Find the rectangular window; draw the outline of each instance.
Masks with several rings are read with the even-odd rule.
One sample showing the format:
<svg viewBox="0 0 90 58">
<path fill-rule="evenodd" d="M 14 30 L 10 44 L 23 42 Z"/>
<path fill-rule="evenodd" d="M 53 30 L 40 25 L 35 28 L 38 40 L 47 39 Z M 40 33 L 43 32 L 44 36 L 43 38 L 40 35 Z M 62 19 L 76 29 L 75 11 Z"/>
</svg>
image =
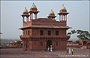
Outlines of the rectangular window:
<svg viewBox="0 0 90 58">
<path fill-rule="evenodd" d="M 48 31 L 48 35 L 51 35 L 51 31 Z"/>
<path fill-rule="evenodd" d="M 40 30 L 40 35 L 43 35 L 43 30 Z"/>
<path fill-rule="evenodd" d="M 59 35 L 59 31 L 56 31 L 56 35 Z"/>
</svg>

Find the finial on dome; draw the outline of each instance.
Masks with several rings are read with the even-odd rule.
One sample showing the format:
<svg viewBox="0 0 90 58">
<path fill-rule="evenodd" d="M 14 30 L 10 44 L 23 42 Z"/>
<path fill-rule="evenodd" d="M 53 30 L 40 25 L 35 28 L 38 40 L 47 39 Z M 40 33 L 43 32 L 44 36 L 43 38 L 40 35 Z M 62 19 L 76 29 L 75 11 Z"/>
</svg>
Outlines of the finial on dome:
<svg viewBox="0 0 90 58">
<path fill-rule="evenodd" d="M 61 5 L 64 6 L 64 4 Z"/>
<path fill-rule="evenodd" d="M 26 10 L 26 7 L 25 8 Z"/>
<path fill-rule="evenodd" d="M 48 13 L 50 14 L 54 14 L 53 10 L 51 9 L 52 10 Z"/>
<path fill-rule="evenodd" d="M 62 8 L 61 6 L 60 10 L 66 10 L 66 7 L 65 9 L 64 4 L 62 4 Z"/>
<path fill-rule="evenodd" d="M 37 8 L 35 4 L 33 2 L 33 5 L 29 8 Z"/>
<path fill-rule="evenodd" d="M 25 10 L 24 8 L 23 12 L 28 12 L 28 11 L 25 6 Z"/>
</svg>

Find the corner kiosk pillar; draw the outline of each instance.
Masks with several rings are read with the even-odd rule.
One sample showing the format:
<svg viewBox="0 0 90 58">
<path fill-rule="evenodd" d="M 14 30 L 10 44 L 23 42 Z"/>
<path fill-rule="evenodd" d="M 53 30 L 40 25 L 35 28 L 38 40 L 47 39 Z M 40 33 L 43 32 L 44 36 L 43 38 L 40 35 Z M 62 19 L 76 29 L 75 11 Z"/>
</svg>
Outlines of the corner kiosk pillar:
<svg viewBox="0 0 90 58">
<path fill-rule="evenodd" d="M 27 16 L 27 22 L 29 22 L 29 16 Z"/>
<path fill-rule="evenodd" d="M 55 16 L 56 17 L 53 10 L 51 8 L 51 12 L 50 10 L 48 17 L 49 18 L 53 20 L 55 20 Z"/>
<path fill-rule="evenodd" d="M 23 23 L 24 21 L 24 16 L 22 16 L 23 18 Z"/>
<path fill-rule="evenodd" d="M 33 13 L 35 15 L 35 19 L 37 19 L 37 13 L 40 11 L 37 11 L 37 8 L 35 4 L 33 2 L 33 4 L 30 8 L 30 12 L 29 10 L 30 15 L 30 19 L 33 19 Z"/>
<path fill-rule="evenodd" d="M 30 19 L 33 19 L 33 13 L 30 13 Z"/>
<path fill-rule="evenodd" d="M 62 22 L 63 20 L 63 14 L 62 16 Z"/>
<path fill-rule="evenodd" d="M 60 9 L 59 14 L 58 12 L 59 18 L 60 21 L 60 16 L 61 18 L 62 16 L 61 21 L 67 21 L 67 14 L 69 14 L 64 6 L 63 4 L 62 7 Z"/>
<path fill-rule="evenodd" d="M 21 15 L 23 18 L 23 22 L 25 22 L 24 19 L 25 21 L 24 17 L 28 17 L 27 18 L 29 17 L 28 10 L 27 11 L 26 6 L 24 10 L 23 9 L 23 14 Z"/>
<path fill-rule="evenodd" d="M 67 14 L 66 16 L 66 22 L 67 20 Z"/>
<path fill-rule="evenodd" d="M 35 13 L 35 19 L 37 19 L 37 13 Z"/>
</svg>

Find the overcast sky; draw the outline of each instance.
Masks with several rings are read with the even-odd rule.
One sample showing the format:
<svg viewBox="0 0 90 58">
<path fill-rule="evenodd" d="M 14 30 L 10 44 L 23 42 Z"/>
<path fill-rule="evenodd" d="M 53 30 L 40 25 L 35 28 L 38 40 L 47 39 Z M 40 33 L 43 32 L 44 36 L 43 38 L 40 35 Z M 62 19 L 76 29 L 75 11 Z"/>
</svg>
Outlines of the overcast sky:
<svg viewBox="0 0 90 58">
<path fill-rule="evenodd" d="M 23 23 L 22 18 L 21 16 L 25 7 L 29 10 L 27 11 L 29 11 L 32 4 L 34 3 L 36 6 L 39 12 L 37 17 L 40 18 L 47 18 L 48 15 L 51 9 L 52 9 L 57 17 L 55 18 L 58 22 L 59 18 L 58 13 L 63 3 L 64 5 L 69 13 L 67 17 L 67 26 L 72 27 L 72 29 L 70 29 L 66 32 L 68 32 L 73 29 L 77 30 L 78 29 L 89 31 L 89 1 L 1 1 L 1 31 L 3 34 L 2 33 L 1 38 L 6 39 L 20 39 L 20 37 L 18 36 L 22 35 L 22 31 L 18 29 L 21 27 L 22 27 Z M 76 34 L 75 34 L 73 35 L 72 35 L 70 39 L 77 39 Z"/>
</svg>

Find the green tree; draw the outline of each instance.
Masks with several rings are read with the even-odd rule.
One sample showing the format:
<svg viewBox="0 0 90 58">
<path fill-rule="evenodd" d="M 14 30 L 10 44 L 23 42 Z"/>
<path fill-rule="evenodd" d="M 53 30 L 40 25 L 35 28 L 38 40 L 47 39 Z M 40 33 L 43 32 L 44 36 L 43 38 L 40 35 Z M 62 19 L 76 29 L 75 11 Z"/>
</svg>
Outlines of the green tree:
<svg viewBox="0 0 90 58">
<path fill-rule="evenodd" d="M 83 40 L 90 39 L 90 33 L 88 31 L 78 30 L 74 31 L 76 30 L 71 30 L 71 32 L 70 32 L 66 35 L 71 35 L 72 34 L 77 33 L 77 36 L 78 38 Z"/>
</svg>

